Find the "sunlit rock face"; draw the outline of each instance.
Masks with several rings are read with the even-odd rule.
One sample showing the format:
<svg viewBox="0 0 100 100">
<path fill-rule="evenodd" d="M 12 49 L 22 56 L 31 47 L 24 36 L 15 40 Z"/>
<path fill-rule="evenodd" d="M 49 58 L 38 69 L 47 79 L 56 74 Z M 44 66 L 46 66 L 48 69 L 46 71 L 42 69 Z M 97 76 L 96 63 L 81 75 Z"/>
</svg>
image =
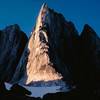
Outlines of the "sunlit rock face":
<svg viewBox="0 0 100 100">
<path fill-rule="evenodd" d="M 0 81 L 10 81 L 15 71 L 17 65 L 19 61 L 25 46 L 28 39 L 25 33 L 21 31 L 18 25 L 16 23 L 15 25 L 11 25 L 6 27 L 5 29 L 0 31 Z"/>
<path fill-rule="evenodd" d="M 68 65 L 66 63 L 68 62 L 66 62 L 69 56 L 66 58 L 68 52 L 66 51 L 70 51 L 72 49 L 73 45 L 73 36 L 75 40 L 78 36 L 78 34 L 72 22 L 68 22 L 64 19 L 63 15 L 57 13 L 51 9 L 45 4 L 43 4 L 41 8 L 40 12 L 37 19 L 36 25 L 33 31 L 22 56 L 19 64 L 17 67 L 16 71 L 13 78 L 12 79 L 12 83 L 16 82 L 20 82 L 23 84 L 33 84 L 36 82 L 50 82 L 50 85 L 52 81 L 56 83 L 57 85 L 62 84 L 64 83 L 62 79 L 67 80 L 65 81 L 70 81 L 71 79 L 70 73 L 69 69 L 70 69 Z"/>
</svg>

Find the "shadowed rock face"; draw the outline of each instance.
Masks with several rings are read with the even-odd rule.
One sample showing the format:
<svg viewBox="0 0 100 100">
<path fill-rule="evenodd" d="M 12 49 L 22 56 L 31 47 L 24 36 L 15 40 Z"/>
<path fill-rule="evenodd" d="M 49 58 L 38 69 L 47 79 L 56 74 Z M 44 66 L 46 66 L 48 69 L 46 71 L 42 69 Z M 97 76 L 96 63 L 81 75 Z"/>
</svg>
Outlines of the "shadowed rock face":
<svg viewBox="0 0 100 100">
<path fill-rule="evenodd" d="M 36 25 L 34 31 L 33 31 L 26 48 L 24 51 L 23 55 L 18 66 L 17 67 L 15 74 L 12 80 L 12 82 L 20 81 L 25 84 L 29 84 L 33 81 L 43 81 L 58 80 L 63 78 L 68 81 L 71 79 L 70 70 L 69 64 L 70 64 L 69 60 L 68 60 L 70 55 L 74 50 L 72 52 L 72 48 L 73 50 L 75 44 L 78 37 L 78 33 L 74 26 L 72 22 L 69 22 L 64 19 L 63 15 L 57 13 L 51 9 L 47 7 L 48 6 L 44 4 L 41 9 L 39 15 L 37 19 Z M 70 51 L 70 54 L 68 54 L 68 51 Z M 70 59 L 71 61 L 71 56 Z"/>
<path fill-rule="evenodd" d="M 12 77 L 15 71 L 17 65 L 19 61 L 25 46 L 28 39 L 25 33 L 21 31 L 18 25 L 16 24 L 14 25 L 12 25 L 7 27 L 3 30 L 0 31 L 0 81 L 7 81 L 11 80 Z"/>
<path fill-rule="evenodd" d="M 80 50 L 80 65 L 81 67 L 79 68 L 80 72 L 79 76 L 80 74 L 80 76 L 78 80 L 79 80 L 80 87 L 85 91 L 93 92 L 97 87 L 100 88 L 97 85 L 99 81 L 100 84 L 100 78 L 97 77 L 100 76 L 100 59 L 99 55 L 100 51 L 100 39 L 97 35 L 95 31 L 88 25 L 87 24 L 85 25 L 80 37 L 80 46 L 79 44 Z"/>
<path fill-rule="evenodd" d="M 17 84 L 14 84 L 10 89 L 9 93 L 10 92 L 11 94 L 20 95 L 18 96 L 23 95 L 31 95 L 31 92 L 26 89 L 23 87 Z"/>
<path fill-rule="evenodd" d="M 99 67 L 100 63 L 100 39 L 97 35 L 95 31 L 88 25 L 86 24 L 84 27 L 83 31 L 81 35 L 82 44 L 84 41 L 84 49 L 87 50 L 88 48 L 88 52 L 92 53 L 91 54 L 91 57 L 87 59 L 89 59 L 91 60 L 91 63 L 95 63 L 92 65 L 96 66 L 96 69 L 100 70 L 100 65 Z"/>
</svg>

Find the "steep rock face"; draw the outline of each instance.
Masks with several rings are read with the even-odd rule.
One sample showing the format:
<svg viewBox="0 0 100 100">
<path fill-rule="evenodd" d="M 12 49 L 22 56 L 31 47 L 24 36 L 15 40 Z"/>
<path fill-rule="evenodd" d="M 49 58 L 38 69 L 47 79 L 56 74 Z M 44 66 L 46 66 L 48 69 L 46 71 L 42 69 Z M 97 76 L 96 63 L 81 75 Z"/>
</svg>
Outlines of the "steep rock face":
<svg viewBox="0 0 100 100">
<path fill-rule="evenodd" d="M 37 20 L 35 28 L 24 51 L 23 55 L 18 66 L 17 67 L 15 74 L 11 82 L 15 82 L 19 81 L 25 84 L 30 84 L 34 82 L 35 81 L 50 81 L 57 80 L 57 84 L 59 83 L 58 81 L 62 79 L 63 79 L 67 81 L 71 80 L 70 67 L 68 66 L 71 62 L 66 60 L 68 60 L 68 59 L 70 55 L 73 51 L 70 52 L 70 54 L 68 54 L 68 51 L 72 50 L 78 38 L 78 33 L 74 26 L 72 22 L 70 22 L 66 21 L 62 15 L 55 12 L 52 9 L 48 8 L 46 4 L 44 4 L 41 9 L 38 17 Z M 71 61 L 71 57 L 72 57 L 71 55 L 70 59 Z M 68 62 L 68 64 L 67 66 L 67 62 Z"/>
<path fill-rule="evenodd" d="M 96 67 L 100 64 L 97 63 L 97 60 L 99 63 L 99 59 L 97 57 L 100 51 L 100 39 L 97 35 L 95 31 L 88 25 L 86 24 L 84 27 L 84 28 L 80 37 L 80 38 L 81 45 L 80 46 L 81 50 L 79 50 L 83 53 L 80 55 L 82 55 L 86 56 L 86 59 L 85 60 L 91 64 L 92 65 Z M 87 55 L 85 54 L 84 53 L 87 53 Z M 84 59 L 84 57 L 82 58 Z M 89 60 L 86 60 L 87 59 Z"/>
<path fill-rule="evenodd" d="M 92 91 L 96 88 L 97 84 L 96 85 L 96 80 L 99 74 L 100 77 L 100 74 L 97 73 L 100 73 L 100 60 L 99 56 L 100 50 L 100 40 L 96 33 L 90 26 L 86 24 L 87 25 L 85 25 L 80 37 L 80 46 L 79 44 L 80 50 L 80 65 L 81 67 L 79 68 L 80 72 L 79 76 L 80 76 L 78 80 L 79 80 L 80 86 L 82 89 L 86 91 L 87 88 L 87 91 Z"/>
<path fill-rule="evenodd" d="M 13 25 L 12 25 L 5 28 L 4 30 L 0 31 L 0 81 L 7 81 L 11 80 L 11 79 L 13 75 L 15 70 L 20 58 L 25 46 L 28 39 L 24 32 L 22 32 L 17 24 Z"/>
</svg>

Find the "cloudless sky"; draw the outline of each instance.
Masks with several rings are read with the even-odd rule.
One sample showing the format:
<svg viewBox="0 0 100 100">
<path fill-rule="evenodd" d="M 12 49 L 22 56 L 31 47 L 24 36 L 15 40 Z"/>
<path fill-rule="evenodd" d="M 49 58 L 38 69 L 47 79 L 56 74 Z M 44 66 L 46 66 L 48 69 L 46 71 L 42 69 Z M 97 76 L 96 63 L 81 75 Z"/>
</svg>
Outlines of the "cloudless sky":
<svg viewBox="0 0 100 100">
<path fill-rule="evenodd" d="M 82 31 L 84 24 L 89 24 L 97 33 L 100 37 L 100 0 L 0 0 L 0 29 L 3 29 L 5 26 L 13 24 L 19 24 L 22 30 L 29 36 L 31 31 L 32 31 L 32 27 L 34 26 L 39 11 L 43 2 L 45 2 L 49 5 L 48 6 L 52 8 L 58 12 L 62 13 L 65 16 L 66 20 L 74 22 L 74 23 L 76 27 L 80 34 L 81 30 Z"/>
</svg>

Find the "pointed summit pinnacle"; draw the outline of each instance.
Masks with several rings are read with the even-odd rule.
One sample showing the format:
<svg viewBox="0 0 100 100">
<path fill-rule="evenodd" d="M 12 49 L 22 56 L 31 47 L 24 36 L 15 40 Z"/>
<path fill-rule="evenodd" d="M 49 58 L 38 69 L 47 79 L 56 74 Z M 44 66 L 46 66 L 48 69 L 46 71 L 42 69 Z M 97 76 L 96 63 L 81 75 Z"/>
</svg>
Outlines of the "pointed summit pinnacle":
<svg viewBox="0 0 100 100">
<path fill-rule="evenodd" d="M 43 4 L 40 11 L 42 12 L 44 9 L 47 10 L 48 10 L 48 6 L 47 3 L 43 3 Z"/>
<path fill-rule="evenodd" d="M 47 19 L 49 11 L 48 7 L 46 3 L 43 3 L 42 7 L 41 8 L 40 12 L 38 16 L 37 21 L 35 32 L 37 32 L 40 28 L 41 27 L 43 26 L 43 23 L 47 22 L 48 24 Z"/>
<path fill-rule="evenodd" d="M 48 8 L 48 7 L 47 3 L 43 3 L 42 8 Z"/>
</svg>

